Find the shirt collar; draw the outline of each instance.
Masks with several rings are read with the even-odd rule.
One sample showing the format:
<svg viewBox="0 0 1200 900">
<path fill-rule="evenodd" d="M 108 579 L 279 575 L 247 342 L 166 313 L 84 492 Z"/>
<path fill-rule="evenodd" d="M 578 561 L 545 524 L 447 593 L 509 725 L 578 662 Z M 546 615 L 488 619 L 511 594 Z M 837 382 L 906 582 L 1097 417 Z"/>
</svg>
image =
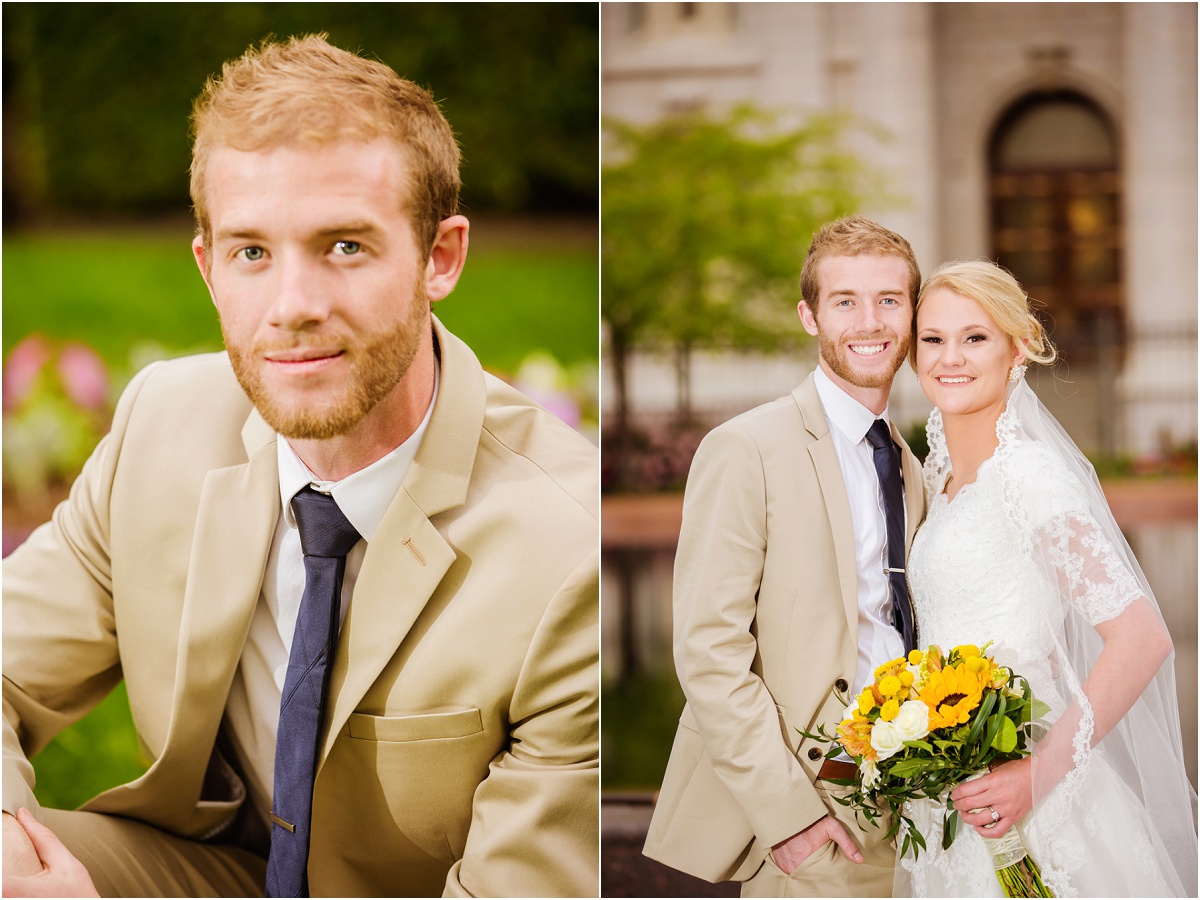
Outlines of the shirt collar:
<svg viewBox="0 0 1200 900">
<path fill-rule="evenodd" d="M 289 527 L 297 527 L 290 503 L 296 493 L 308 486 L 333 496 L 339 508 L 363 539 L 369 542 L 401 487 L 429 424 L 438 393 L 440 377 L 439 367 L 435 363 L 435 385 L 429 406 L 421 423 L 409 438 L 376 462 L 336 482 L 323 481 L 317 478 L 299 458 L 286 439 L 278 435 L 277 447 L 280 493 L 284 516 Z"/>
<path fill-rule="evenodd" d="M 887 406 L 878 416 L 848 394 L 839 386 L 818 366 L 814 373 L 814 381 L 828 421 L 832 426 L 837 428 L 851 443 L 856 445 L 864 439 L 875 419 L 880 418 L 889 423 Z"/>
</svg>

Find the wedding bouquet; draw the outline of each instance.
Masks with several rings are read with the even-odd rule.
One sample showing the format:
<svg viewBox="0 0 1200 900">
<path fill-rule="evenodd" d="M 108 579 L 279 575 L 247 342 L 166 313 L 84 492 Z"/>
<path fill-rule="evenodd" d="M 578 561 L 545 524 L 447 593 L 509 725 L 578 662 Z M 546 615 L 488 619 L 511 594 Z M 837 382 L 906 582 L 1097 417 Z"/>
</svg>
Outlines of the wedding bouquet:
<svg viewBox="0 0 1200 900">
<path fill-rule="evenodd" d="M 884 664 L 876 670 L 874 682 L 859 694 L 832 736 L 820 725 L 816 734 L 801 731 L 806 738 L 836 743 L 853 757 L 860 773 L 857 780 L 832 780 L 855 789 L 848 796 L 832 798 L 878 827 L 877 818 L 889 812 L 893 820 L 886 837 L 891 839 L 905 823 L 901 857 L 911 849 L 915 859 L 926 846 L 924 837 L 902 810 L 906 800 L 946 798 L 942 845 L 947 850 L 956 837 L 961 817 L 948 793 L 957 783 L 987 771 L 989 765 L 1029 756 L 1028 744 L 1036 722 L 1049 708 L 1034 698 L 1025 679 L 997 663 L 983 647 L 960 645 L 946 654 L 935 644 Z M 1007 897 L 1049 897 L 1037 864 L 1026 852 L 1015 826 L 999 840 L 988 840 L 1000 881 Z M 835 755 L 839 749 L 833 746 L 825 756 Z"/>
</svg>

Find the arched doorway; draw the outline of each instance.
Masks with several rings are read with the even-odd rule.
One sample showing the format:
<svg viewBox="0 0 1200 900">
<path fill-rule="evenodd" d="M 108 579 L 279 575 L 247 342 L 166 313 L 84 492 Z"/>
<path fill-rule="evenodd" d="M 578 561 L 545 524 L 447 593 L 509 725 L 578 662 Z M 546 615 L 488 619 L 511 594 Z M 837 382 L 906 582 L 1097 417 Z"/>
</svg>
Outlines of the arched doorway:
<svg viewBox="0 0 1200 900">
<path fill-rule="evenodd" d="M 1073 389 L 1071 409 L 1063 410 L 1066 425 L 1086 449 L 1110 450 L 1117 427 L 1112 380 L 1122 364 L 1126 325 L 1122 284 L 1121 178 L 1115 129 L 1103 111 L 1089 99 L 1073 91 L 1030 94 L 1016 102 L 998 119 L 989 147 L 991 232 L 993 257 L 1016 276 L 1030 296 L 1041 303 L 1044 321 L 1069 368 Z M 1056 405 L 1040 390 L 1051 409 Z"/>
<path fill-rule="evenodd" d="M 1055 341 L 1072 363 L 1095 363 L 1099 343 L 1106 338 L 1119 344 L 1123 326 L 1120 255 L 1120 181 L 1115 137 L 1106 117 L 1095 105 L 1078 94 L 1063 92 L 1027 97 L 1010 108 L 996 126 L 991 144 L 991 200 L 993 251 L 998 261 L 1015 274 L 1030 295 L 1045 304 Z"/>
</svg>

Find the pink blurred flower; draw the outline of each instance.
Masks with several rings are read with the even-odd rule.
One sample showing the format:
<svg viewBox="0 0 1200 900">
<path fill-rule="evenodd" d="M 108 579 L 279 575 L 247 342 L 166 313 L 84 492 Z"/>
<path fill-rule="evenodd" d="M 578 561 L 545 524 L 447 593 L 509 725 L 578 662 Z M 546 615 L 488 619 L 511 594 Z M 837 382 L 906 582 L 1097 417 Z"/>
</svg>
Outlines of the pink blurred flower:
<svg viewBox="0 0 1200 900">
<path fill-rule="evenodd" d="M 82 344 L 70 343 L 62 351 L 57 362 L 57 371 L 64 389 L 68 396 L 80 407 L 91 410 L 101 409 L 107 404 L 109 393 L 109 379 L 105 364 L 95 352 Z"/>
<path fill-rule="evenodd" d="M 7 412 L 19 406 L 29 393 L 41 371 L 51 358 L 52 350 L 47 340 L 38 334 L 31 334 L 21 341 L 10 351 L 3 373 L 3 410 Z"/>
</svg>

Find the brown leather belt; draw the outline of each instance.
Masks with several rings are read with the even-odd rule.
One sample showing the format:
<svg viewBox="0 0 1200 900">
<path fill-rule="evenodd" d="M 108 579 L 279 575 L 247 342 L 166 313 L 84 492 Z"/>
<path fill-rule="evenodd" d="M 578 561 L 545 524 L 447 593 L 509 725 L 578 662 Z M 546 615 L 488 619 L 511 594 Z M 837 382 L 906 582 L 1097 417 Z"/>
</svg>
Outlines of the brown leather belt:
<svg viewBox="0 0 1200 900">
<path fill-rule="evenodd" d="M 823 762 L 816 778 L 824 780 L 837 779 L 855 779 L 858 773 L 857 766 L 849 762 L 827 759 Z"/>
</svg>

